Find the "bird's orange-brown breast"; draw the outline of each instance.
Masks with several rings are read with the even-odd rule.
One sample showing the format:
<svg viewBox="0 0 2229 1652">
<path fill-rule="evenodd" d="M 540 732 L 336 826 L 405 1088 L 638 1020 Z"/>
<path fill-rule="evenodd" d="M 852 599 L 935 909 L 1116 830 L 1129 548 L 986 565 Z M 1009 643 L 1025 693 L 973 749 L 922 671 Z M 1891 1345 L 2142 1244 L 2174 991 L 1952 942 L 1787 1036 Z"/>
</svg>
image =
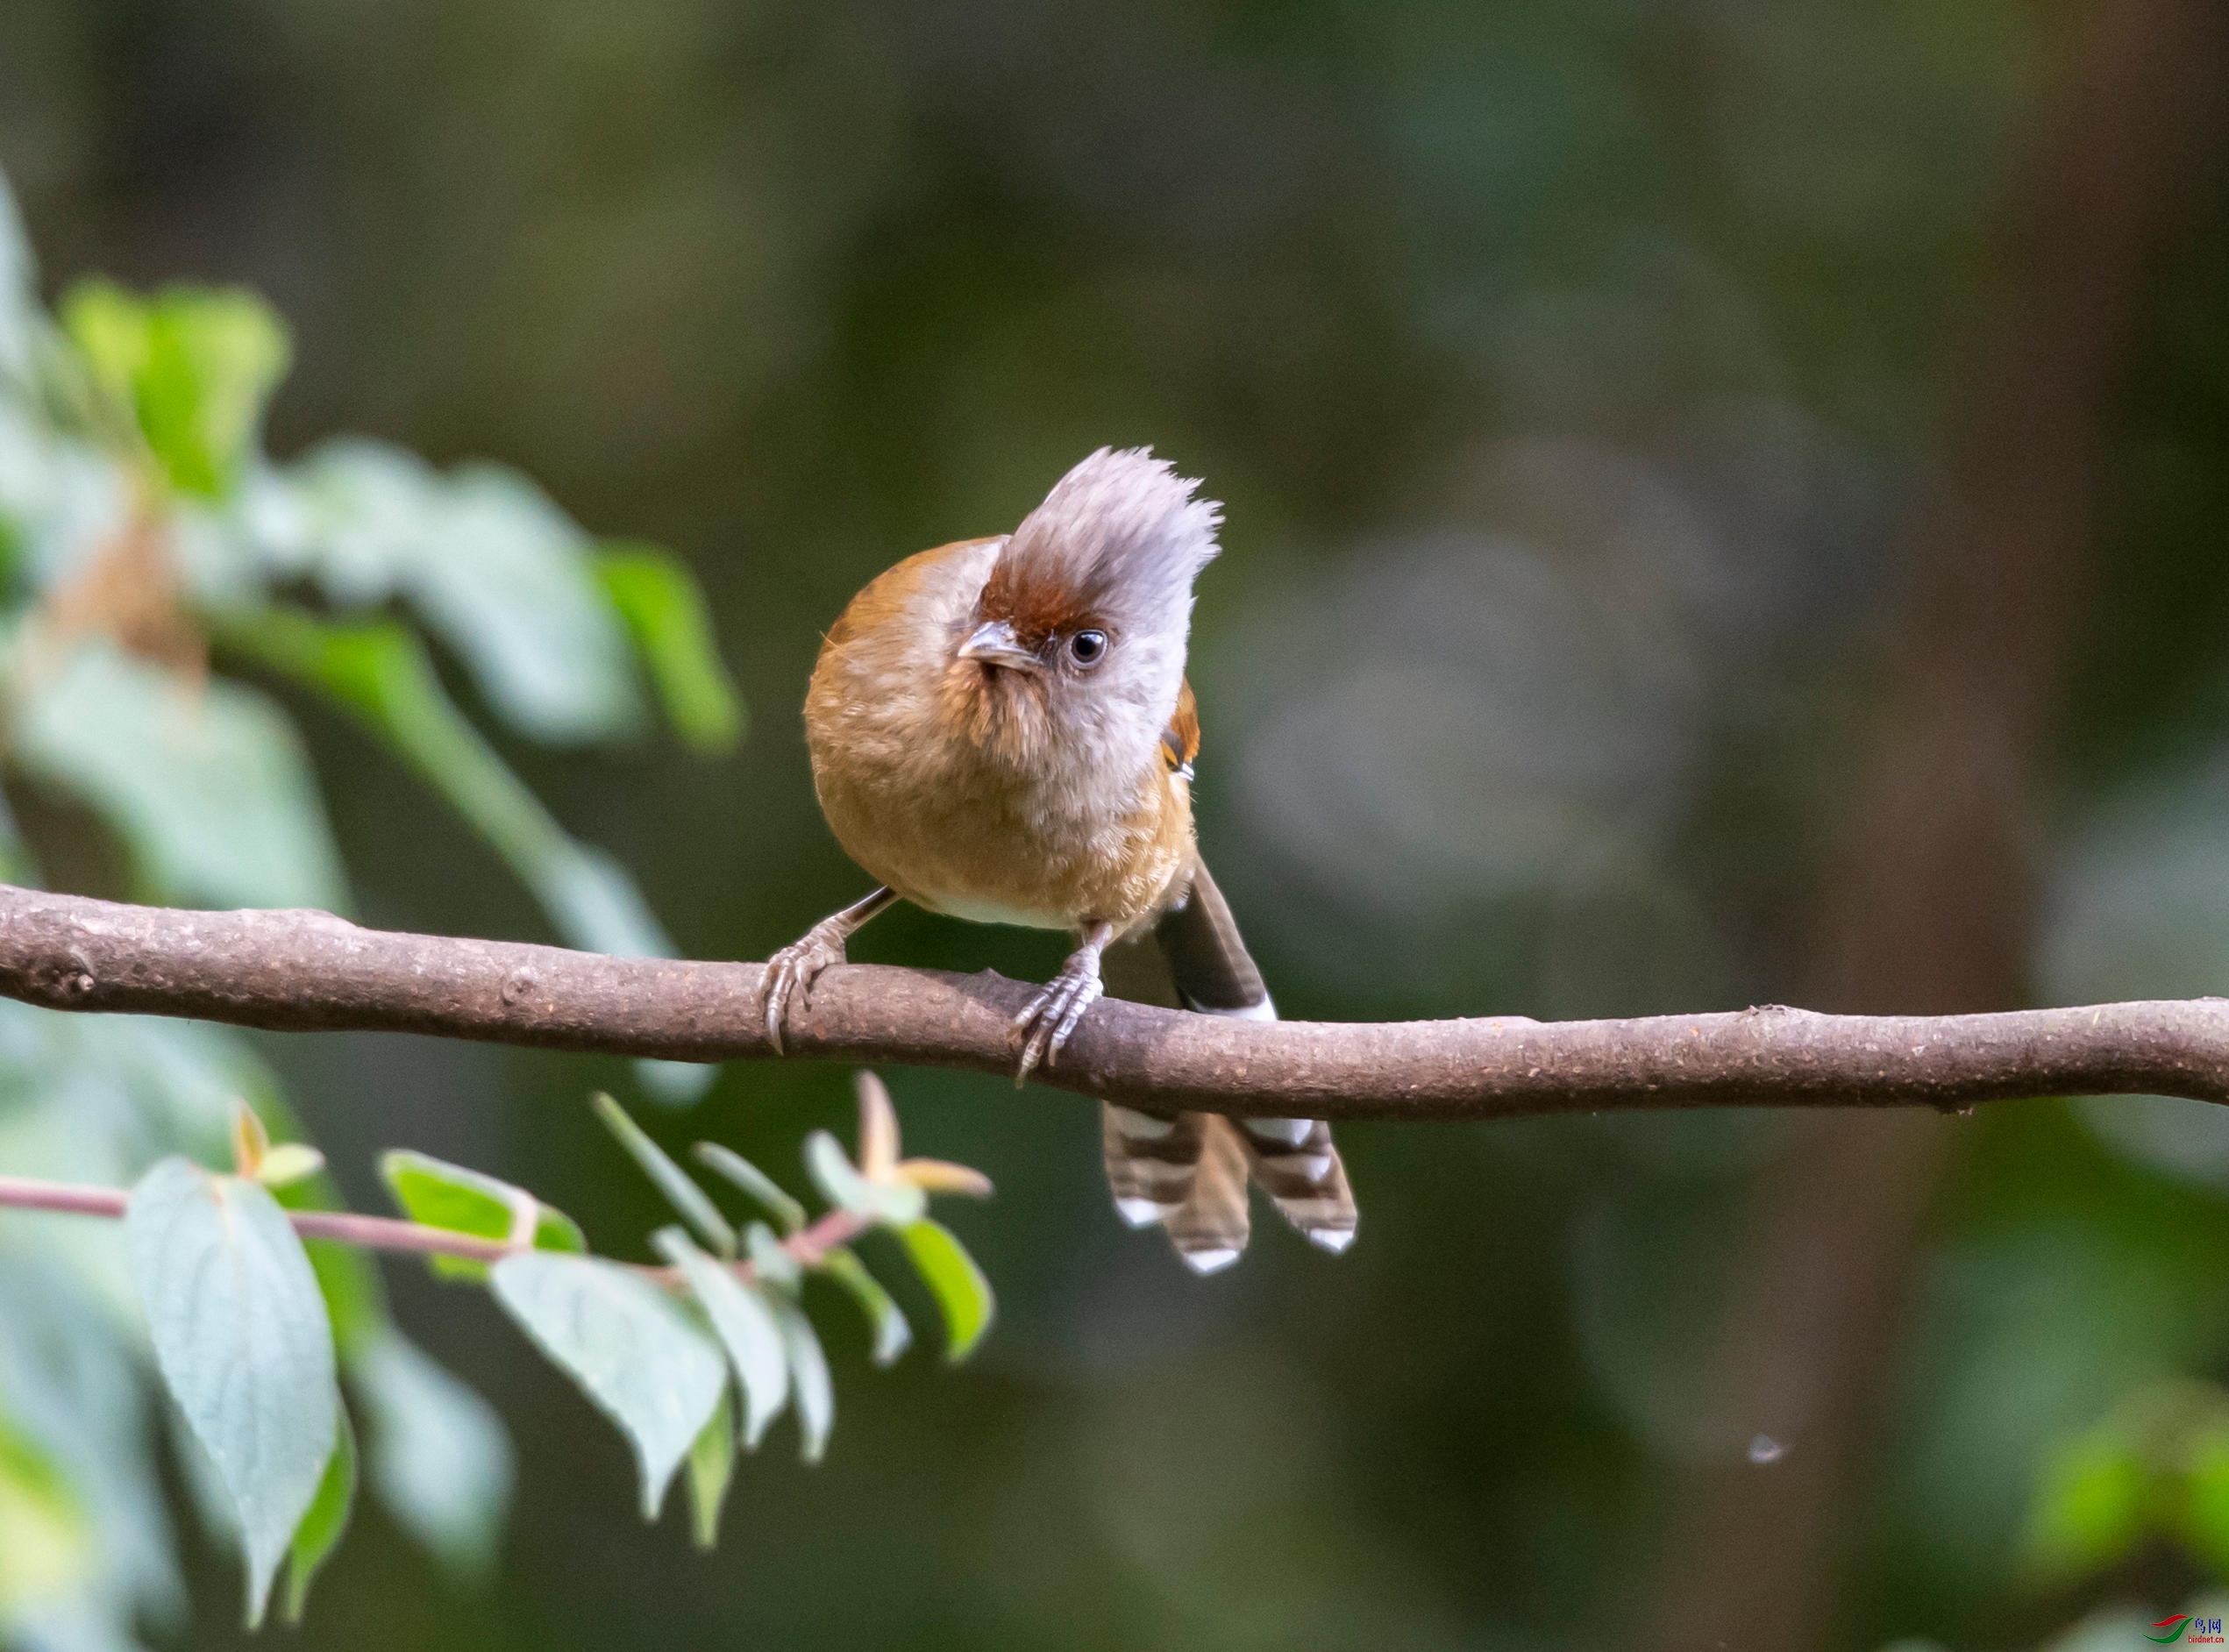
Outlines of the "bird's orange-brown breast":
<svg viewBox="0 0 2229 1652">
<path fill-rule="evenodd" d="M 1048 781 L 1072 755 L 986 741 L 989 694 L 1032 692 L 1019 682 L 994 686 L 979 666 L 951 658 L 962 629 L 974 616 L 998 540 L 964 541 L 907 558 L 863 588 L 829 631 L 807 698 L 806 722 L 817 794 L 837 841 L 865 871 L 915 903 L 963 917 L 1061 929 L 1103 920 L 1126 930 L 1154 916 L 1183 886 L 1193 853 L 1188 778 L 1182 767 L 1198 746 L 1197 718 L 1186 687 L 1159 752 L 1137 754 L 1143 766 L 1114 799 L 1079 804 L 1075 788 Z"/>
</svg>

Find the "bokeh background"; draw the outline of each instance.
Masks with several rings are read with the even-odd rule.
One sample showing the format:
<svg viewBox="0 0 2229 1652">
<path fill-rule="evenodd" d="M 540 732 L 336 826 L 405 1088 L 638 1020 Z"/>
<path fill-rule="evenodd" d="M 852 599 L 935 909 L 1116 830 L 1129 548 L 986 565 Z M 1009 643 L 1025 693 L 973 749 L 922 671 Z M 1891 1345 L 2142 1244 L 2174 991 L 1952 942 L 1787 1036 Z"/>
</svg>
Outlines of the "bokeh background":
<svg viewBox="0 0 2229 1652">
<path fill-rule="evenodd" d="M 590 529 L 673 546 L 703 580 L 752 724 L 737 755 L 502 748 L 572 830 L 623 861 L 687 953 L 759 958 L 863 888 L 817 818 L 795 710 L 821 630 L 869 575 L 915 548 L 1006 527 L 1097 445 L 1152 444 L 1228 505 L 1225 553 L 1203 580 L 1195 640 L 1203 842 L 1289 1016 L 1592 1015 L 1787 1003 L 1914 1012 L 2229 992 L 2229 258 L 2222 23 L 2199 0 L 1496 0 L 1031 5 L 1009 0 L 12 0 L 0 11 L 0 147 L 53 291 L 83 274 L 251 285 L 290 321 L 298 358 L 270 424 L 281 455 L 342 430 L 523 467 Z M 1265 1228 L 1242 1268 L 1199 1282 L 1107 1211 L 1087 1105 L 968 1074 L 890 1072 L 911 1147 L 986 1168 L 1000 1197 L 954 1217 L 1001 1292 L 1001 1322 L 972 1365 L 868 1370 L 863 1333 L 830 1315 L 840 1415 L 830 1461 L 807 1471 L 783 1442 L 747 1464 L 716 1555 L 634 1521 L 624 1448 L 480 1295 L 389 1269 L 402 1321 L 499 1407 L 520 1451 L 515 1513 L 493 1578 L 465 1586 L 366 1508 L 297 1637 L 316 1648 L 1983 1648 L 2040 1646 L 2097 1610 L 2087 1644 L 2118 1646 L 2209 1584 L 2229 1552 L 2203 1472 L 2128 1545 L 2039 1539 L 2070 1453 L 2175 1397 L 2204 1413 L 2229 1353 L 2229 1121 L 2196 1104 L 2033 1101 L 1959 1118 L 1644 1116 L 1344 1130 L 1364 1227 L 1336 1264 Z M 412 1145 L 526 1183 L 625 1255 L 660 1214 L 581 1105 L 623 1065 L 355 1036 L 265 1043 L 357 1204 L 383 1208 L 373 1154 Z M 549 922 L 485 848 L 354 726 L 296 695 L 361 918 L 390 927 L 545 940 Z M 845 1072 L 739 1066 L 665 1136 L 717 1136 L 786 1172 L 804 1131 L 848 1116 Z M 866 932 L 856 958 L 1043 976 L 1061 943 L 900 912 Z M 236 1645 L 231 1563 L 200 1544 L 190 1621 L 147 1627 L 158 1646 Z"/>
</svg>

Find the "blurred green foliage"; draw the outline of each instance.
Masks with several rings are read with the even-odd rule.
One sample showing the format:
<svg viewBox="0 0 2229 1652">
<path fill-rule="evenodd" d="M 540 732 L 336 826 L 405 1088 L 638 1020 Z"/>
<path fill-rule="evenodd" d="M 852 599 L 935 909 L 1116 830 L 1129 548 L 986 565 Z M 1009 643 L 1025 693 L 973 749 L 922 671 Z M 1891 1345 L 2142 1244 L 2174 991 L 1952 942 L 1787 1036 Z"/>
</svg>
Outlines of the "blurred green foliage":
<svg viewBox="0 0 2229 1652">
<path fill-rule="evenodd" d="M 478 671 L 492 706 L 538 739 L 607 738 L 634 728 L 637 666 L 663 686 L 694 743 L 724 750 L 741 726 L 693 587 L 677 565 L 638 546 L 607 557 L 523 480 L 490 467 L 443 479 L 402 453 L 361 443 L 288 469 L 263 456 L 262 411 L 289 355 L 280 321 L 246 292 L 174 288 L 146 301 L 103 281 L 74 288 L 56 323 L 42 310 L 14 200 L 1 180 L 0 522 L 12 555 L 0 624 L 11 768 L 84 811 L 66 830 L 108 834 L 124 858 L 130 893 L 152 900 L 347 908 L 350 897 L 293 720 L 258 686 L 210 674 L 210 649 L 292 674 L 360 715 L 502 851 L 575 944 L 630 952 L 666 951 L 665 936 L 617 864 L 566 834 L 454 703 L 410 623 L 386 616 L 405 595 Z M 332 1344 L 376 1429 L 372 1481 L 397 1520 L 452 1563 L 484 1563 L 508 1493 L 509 1448 L 488 1407 L 402 1340 L 368 1263 L 322 1246 L 314 1272 L 267 1192 L 252 1180 L 203 1178 L 183 1157 L 218 1156 L 247 1096 L 290 1120 L 247 1040 L 230 1031 L 109 1018 L 64 1029 L 16 1004 L 0 1013 L 0 1143 L 11 1172 L 115 1184 L 161 1160 L 183 1193 L 133 1199 L 136 1271 L 166 1382 L 224 1478 L 216 1529 L 245 1534 L 252 1623 L 290 1552 L 289 1618 L 345 1524 L 356 1479 L 353 1434 L 333 1456 Z M 0 1238 L 12 1313 L 0 1367 L 0 1637 L 23 1644 L 127 1645 L 143 1615 L 175 1615 L 181 1597 L 156 1458 L 131 1392 L 147 1360 L 115 1235 L 70 1235 L 11 1214 Z M 295 1143 L 270 1150 L 259 1125 L 233 1150 L 300 1206 L 331 1200 L 318 1155 Z M 323 1360 L 324 1380 L 303 1382 L 286 1344 L 226 1365 L 215 1350 L 224 1328 L 260 1316 Z M 7 820 L 0 848 L 9 878 L 37 881 L 48 844 Z M 71 1367 L 103 1360 L 119 1406 L 88 1406 Z M 701 1090 L 697 1077 L 660 1065 L 644 1075 L 669 1095 Z M 237 1210 L 201 1196 L 205 1186 L 237 1189 Z M 402 1178 L 413 1190 L 438 1161 L 418 1157 Z M 608 577 L 611 562 L 635 571 L 631 587 Z"/>
</svg>

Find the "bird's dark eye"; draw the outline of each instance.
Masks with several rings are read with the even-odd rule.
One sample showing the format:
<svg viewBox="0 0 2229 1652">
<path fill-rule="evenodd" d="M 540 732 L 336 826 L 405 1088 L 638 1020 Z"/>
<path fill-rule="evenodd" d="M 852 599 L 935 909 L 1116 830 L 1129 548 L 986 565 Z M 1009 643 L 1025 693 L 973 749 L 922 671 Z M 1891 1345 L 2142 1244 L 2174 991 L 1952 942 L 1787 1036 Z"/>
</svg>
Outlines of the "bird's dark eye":
<svg viewBox="0 0 2229 1652">
<path fill-rule="evenodd" d="M 1105 631 L 1095 629 L 1086 629 L 1076 632 L 1069 641 L 1069 652 L 1078 665 L 1087 667 L 1096 665 L 1106 654 L 1108 645 L 1108 637 Z"/>
</svg>

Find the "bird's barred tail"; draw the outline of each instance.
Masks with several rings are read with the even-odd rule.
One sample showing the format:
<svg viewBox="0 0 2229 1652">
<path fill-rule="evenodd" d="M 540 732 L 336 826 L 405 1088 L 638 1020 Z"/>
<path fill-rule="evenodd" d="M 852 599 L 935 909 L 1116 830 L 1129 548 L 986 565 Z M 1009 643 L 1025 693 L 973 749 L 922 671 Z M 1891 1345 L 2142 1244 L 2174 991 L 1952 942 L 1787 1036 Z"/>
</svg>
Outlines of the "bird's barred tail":
<svg viewBox="0 0 2229 1652">
<path fill-rule="evenodd" d="M 1104 1111 L 1102 1136 L 1107 1176 L 1118 1213 L 1133 1226 L 1162 1225 L 1182 1258 L 1198 1272 L 1212 1272 L 1236 1261 L 1250 1237 L 1246 1182 L 1250 1172 L 1286 1218 L 1309 1239 L 1335 1254 L 1350 1244 L 1357 1228 L 1357 1207 L 1328 1125 L 1321 1121 L 1267 1118 L 1229 1119 L 1205 1114 L 1153 1114 L 1108 1103 Z M 1203 865 L 1196 865 L 1189 895 L 1160 920 L 1154 936 L 1179 1002 L 1195 1012 L 1274 1021 L 1277 1012 L 1222 897 Z M 1129 991 L 1136 974 L 1135 958 L 1114 989 L 1125 996 L 1149 997 L 1150 991 Z"/>
<path fill-rule="evenodd" d="M 1162 1225 L 1181 1257 L 1198 1272 L 1213 1272 L 1236 1261 L 1250 1239 L 1247 1155 L 1229 1120 L 1195 1112 L 1163 1117 L 1107 1103 L 1103 1109 L 1103 1145 L 1108 1182 L 1117 1212 L 1131 1227 Z"/>
</svg>

